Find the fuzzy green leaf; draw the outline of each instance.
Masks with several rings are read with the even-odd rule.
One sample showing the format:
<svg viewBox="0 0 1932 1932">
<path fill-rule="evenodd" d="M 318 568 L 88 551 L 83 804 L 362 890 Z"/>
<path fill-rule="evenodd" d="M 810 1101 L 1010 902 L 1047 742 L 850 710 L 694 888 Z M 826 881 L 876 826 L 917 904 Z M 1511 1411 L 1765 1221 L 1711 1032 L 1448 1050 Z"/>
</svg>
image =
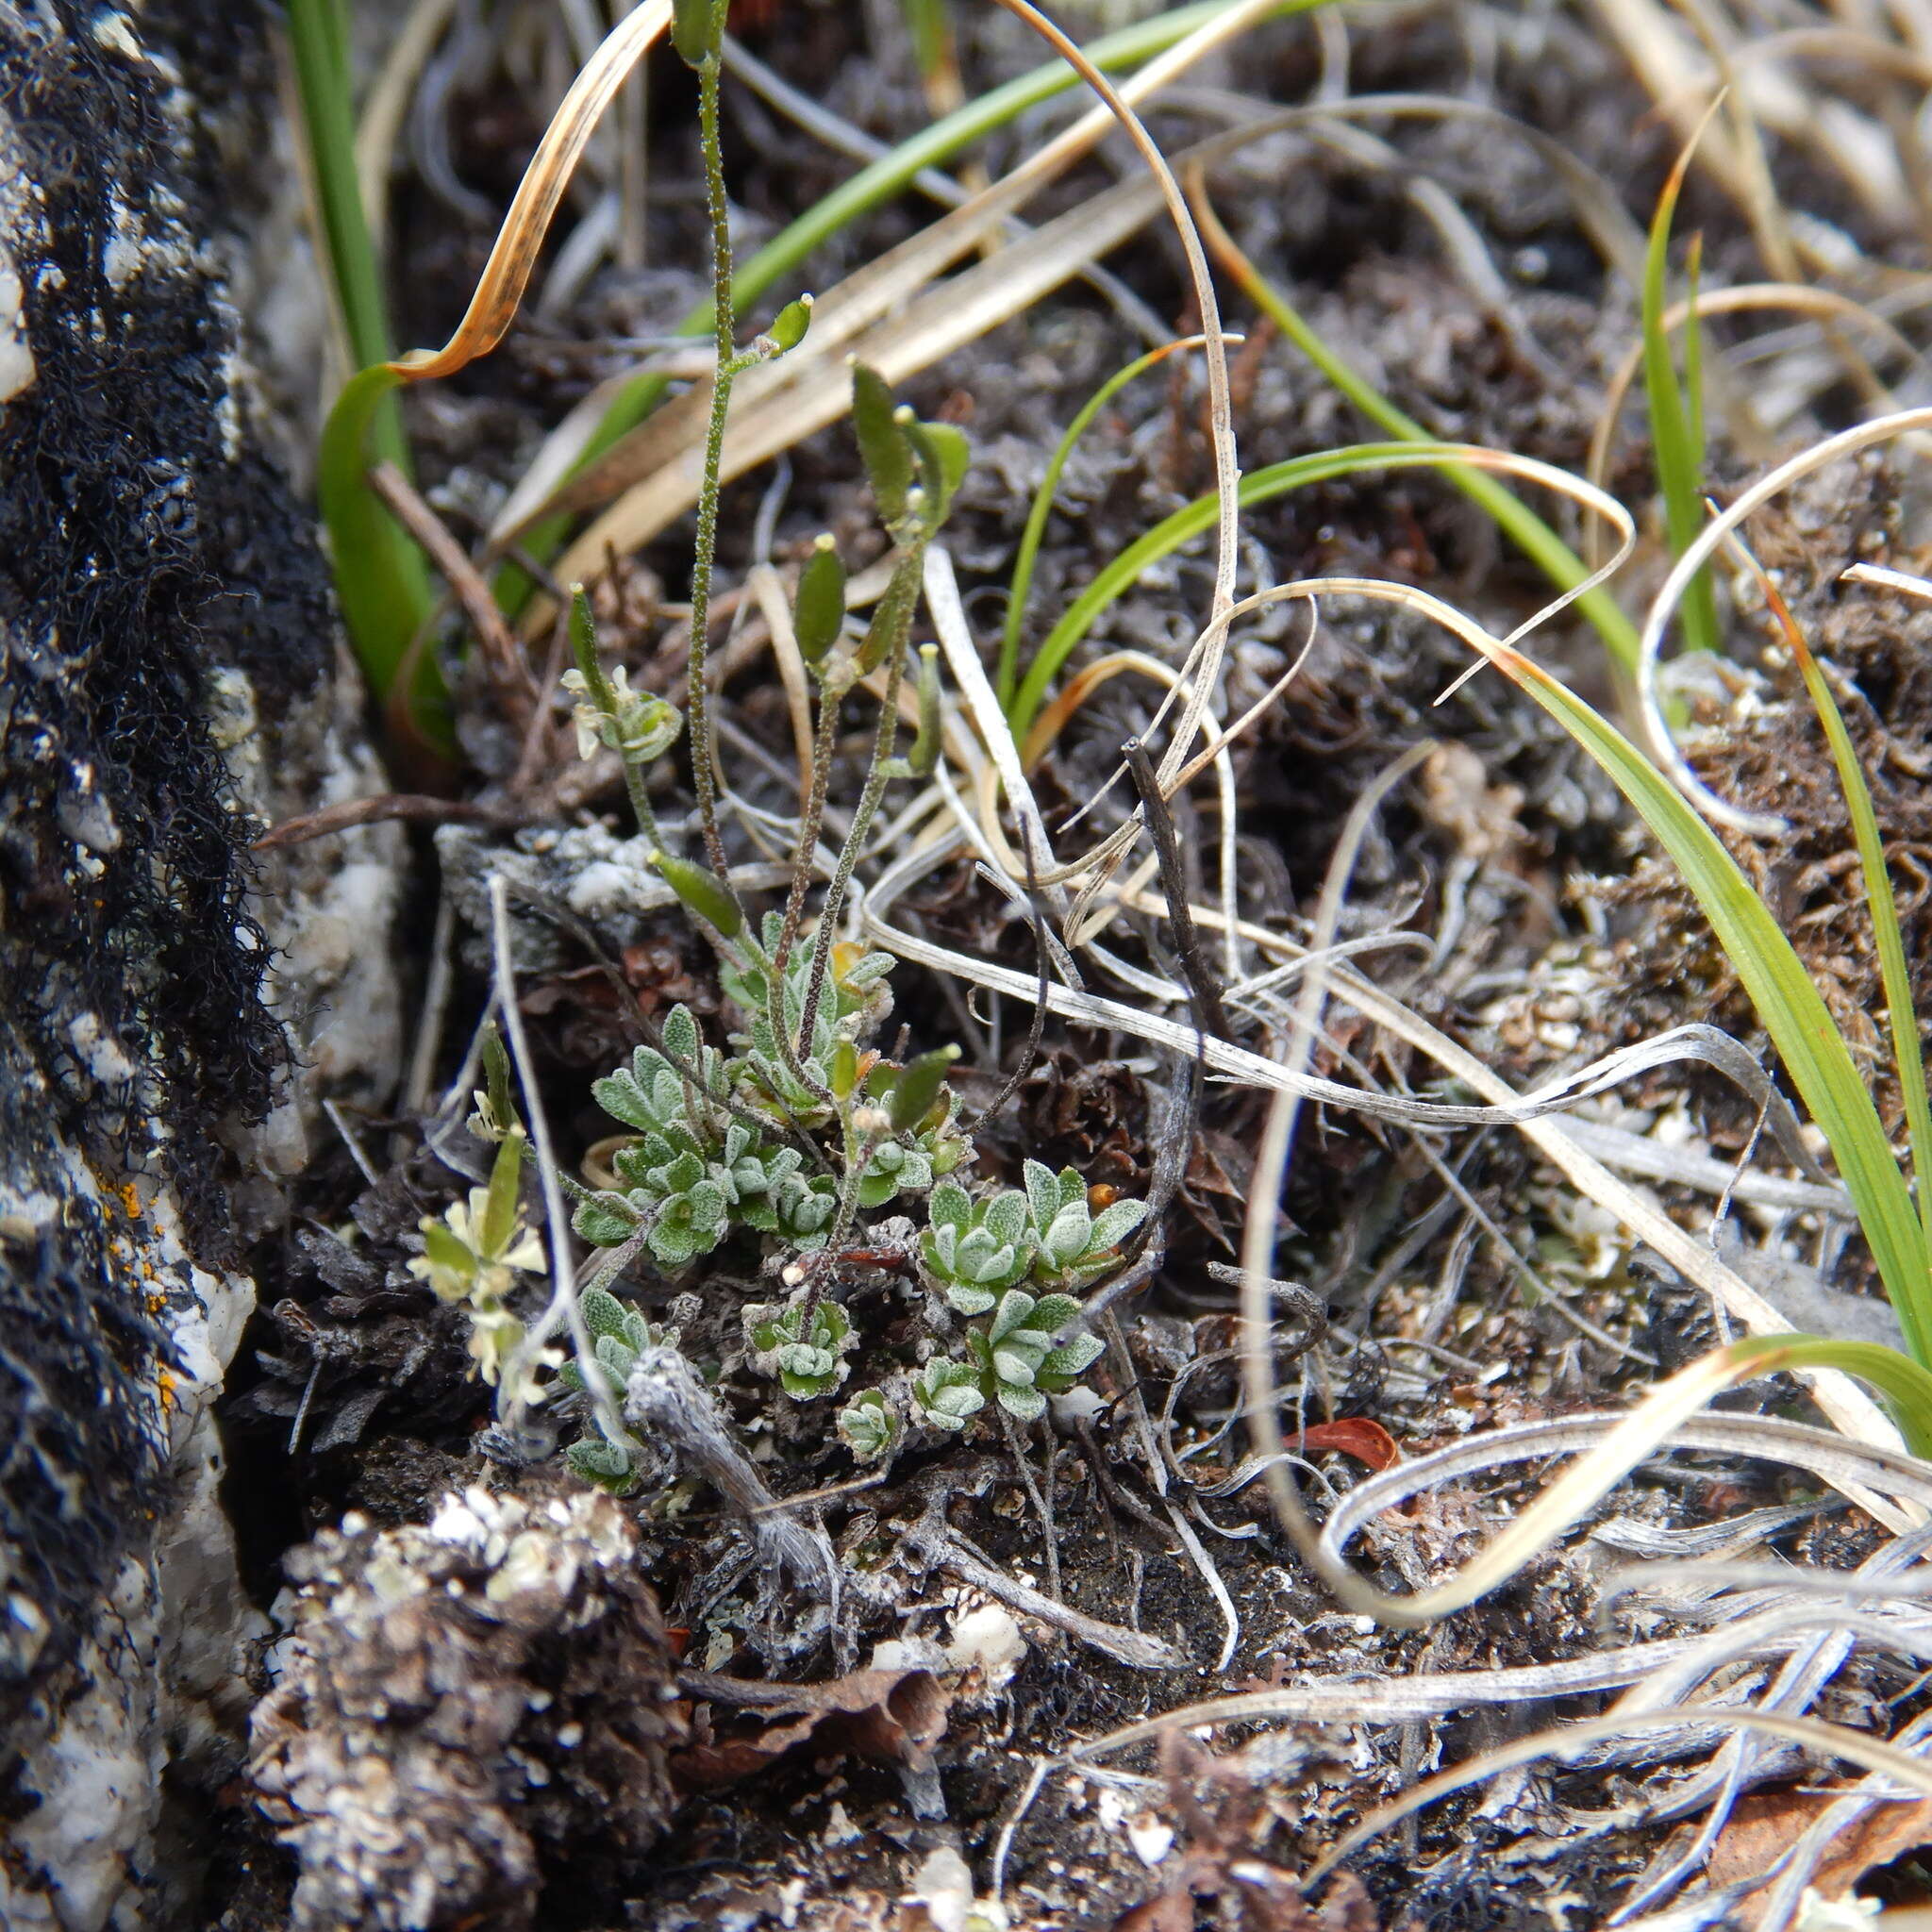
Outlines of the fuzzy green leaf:
<svg viewBox="0 0 1932 1932">
<path fill-rule="evenodd" d="M 626 1331 L 625 1321 L 627 1310 L 622 1302 L 603 1289 L 594 1287 L 585 1291 L 579 1299 L 579 1310 L 588 1330 L 594 1340 L 608 1336 L 624 1339 Z"/>
<path fill-rule="evenodd" d="M 1043 1235 L 1060 1210 L 1061 1203 L 1058 1176 L 1042 1163 L 1028 1158 L 1023 1164 L 1023 1179 L 1034 1224 Z"/>
<path fill-rule="evenodd" d="M 1049 1352 L 1041 1362 L 1034 1378 L 1037 1385 L 1047 1388 L 1053 1392 L 1063 1392 L 1054 1385 L 1068 1383 L 1076 1378 L 1104 1353 L 1105 1344 L 1098 1337 L 1082 1335 Z"/>
<path fill-rule="evenodd" d="M 1016 1385 L 1003 1380 L 997 1387 L 996 1395 L 999 1405 L 1018 1421 L 1032 1422 L 1044 1413 L 1046 1408 L 1046 1398 L 1032 1387 Z"/>
<path fill-rule="evenodd" d="M 990 1331 L 990 1341 L 996 1344 L 1028 1324 L 1037 1305 L 1034 1297 L 1023 1290 L 1013 1289 L 1002 1296 Z"/>
<path fill-rule="evenodd" d="M 639 1226 L 641 1217 L 622 1195 L 602 1191 L 580 1198 L 573 1213 L 573 1227 L 579 1237 L 596 1246 L 617 1246 L 629 1240 Z"/>
<path fill-rule="evenodd" d="M 1025 1324 L 1029 1328 L 1050 1335 L 1057 1333 L 1080 1314 L 1080 1304 L 1070 1295 L 1055 1293 L 1040 1297 Z"/>
<path fill-rule="evenodd" d="M 1090 1252 L 1102 1253 L 1114 1249 L 1140 1226 L 1148 1212 L 1148 1203 L 1139 1200 L 1119 1200 L 1107 1207 L 1093 1221 L 1088 1242 Z"/>
<path fill-rule="evenodd" d="M 626 1494 L 636 1481 L 631 1454 L 621 1445 L 588 1437 L 571 1444 L 565 1451 L 565 1463 L 580 1479 L 619 1495 Z"/>
</svg>

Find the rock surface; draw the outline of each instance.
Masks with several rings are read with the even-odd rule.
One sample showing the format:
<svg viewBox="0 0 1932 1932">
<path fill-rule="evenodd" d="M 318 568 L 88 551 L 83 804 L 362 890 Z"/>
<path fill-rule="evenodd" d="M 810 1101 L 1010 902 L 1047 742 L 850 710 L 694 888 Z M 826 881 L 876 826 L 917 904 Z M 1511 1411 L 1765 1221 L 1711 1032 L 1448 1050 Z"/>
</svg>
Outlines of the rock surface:
<svg viewBox="0 0 1932 1932">
<path fill-rule="evenodd" d="M 341 676 L 326 579 L 308 520 L 269 454 L 273 437 L 226 286 L 247 264 L 275 80 L 264 15 L 194 0 L 123 11 L 73 0 L 0 0 L 0 1766 L 8 1829 L 0 1869 L 0 1922 L 13 1928 L 181 1923 L 193 1867 L 161 1825 L 164 1766 L 191 1784 L 226 1776 L 240 1760 L 249 1647 L 267 1628 L 242 1591 L 218 1493 L 222 1456 L 209 1407 L 255 1301 L 246 1251 L 285 1212 L 279 1185 L 302 1161 L 323 1094 L 380 1100 L 395 1079 L 401 1010 L 387 942 L 403 845 L 391 829 L 294 851 L 259 875 L 247 854 L 259 819 L 385 787 L 361 735 L 359 691 Z"/>
</svg>

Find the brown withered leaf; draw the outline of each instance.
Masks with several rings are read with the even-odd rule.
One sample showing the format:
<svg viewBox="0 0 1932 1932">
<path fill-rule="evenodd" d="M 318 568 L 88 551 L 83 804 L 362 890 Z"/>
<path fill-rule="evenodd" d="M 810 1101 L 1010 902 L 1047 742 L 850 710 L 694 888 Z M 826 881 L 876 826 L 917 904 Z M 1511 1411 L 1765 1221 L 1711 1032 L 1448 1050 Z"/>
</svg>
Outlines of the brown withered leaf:
<svg viewBox="0 0 1932 1932">
<path fill-rule="evenodd" d="M 709 1725 L 694 1726 L 692 1745 L 672 1757 L 673 1780 L 685 1790 L 720 1789 L 760 1771 L 808 1740 L 821 1756 L 845 1752 L 922 1772 L 933 1766 L 935 1746 L 944 1734 L 950 1697 L 931 1672 L 868 1669 L 819 1685 L 774 1685 L 687 1672 L 679 1686 L 709 1707 Z M 741 1711 L 742 1718 L 719 1725 L 721 1707 Z"/>
<path fill-rule="evenodd" d="M 1814 1789 L 1807 1791 L 1777 1791 L 1755 1794 L 1740 1801 L 1710 1854 L 1706 1874 L 1714 1888 L 1735 1884 L 1756 1874 L 1768 1874 L 1778 1858 L 1842 1792 Z M 1828 1844 L 1811 1882 L 1824 1899 L 1844 1898 L 1867 1874 L 1932 1840 L 1932 1799 L 1910 1803 L 1883 1802 L 1874 1806 Z M 1748 1928 L 1757 1924 L 1759 1894 L 1749 1894 L 1736 1910 L 1739 1924 Z"/>
</svg>

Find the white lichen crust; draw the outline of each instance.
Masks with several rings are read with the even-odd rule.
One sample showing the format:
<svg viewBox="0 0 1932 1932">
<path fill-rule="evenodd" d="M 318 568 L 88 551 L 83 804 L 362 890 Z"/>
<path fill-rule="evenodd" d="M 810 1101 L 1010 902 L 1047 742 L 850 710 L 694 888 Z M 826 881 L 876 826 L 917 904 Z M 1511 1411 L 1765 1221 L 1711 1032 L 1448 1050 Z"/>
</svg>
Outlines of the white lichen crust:
<svg viewBox="0 0 1932 1932">
<path fill-rule="evenodd" d="M 672 1808 L 665 1753 L 681 1737 L 662 1623 L 622 1510 L 609 1497 L 589 1491 L 531 1502 L 474 1488 L 446 1497 L 428 1524 L 377 1532 L 354 1515 L 287 1559 L 295 1587 L 279 1607 L 287 1633 L 270 1652 L 274 1686 L 254 1715 L 249 1776 L 257 1799 L 300 1859 L 291 1932 L 330 1932 L 345 1924 L 389 1932 L 485 1924 L 512 1931 L 532 1923 L 544 1872 L 576 1852 L 620 1867 L 649 1850 Z"/>
</svg>

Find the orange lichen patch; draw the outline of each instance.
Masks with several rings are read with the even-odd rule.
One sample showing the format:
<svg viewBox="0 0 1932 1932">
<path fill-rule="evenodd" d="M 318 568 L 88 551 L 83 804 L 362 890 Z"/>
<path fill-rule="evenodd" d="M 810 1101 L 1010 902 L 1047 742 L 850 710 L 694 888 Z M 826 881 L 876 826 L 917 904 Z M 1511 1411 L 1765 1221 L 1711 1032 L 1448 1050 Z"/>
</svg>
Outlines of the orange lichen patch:
<svg viewBox="0 0 1932 1932">
<path fill-rule="evenodd" d="M 175 1407 L 176 1399 L 175 1391 L 177 1379 L 171 1371 L 164 1368 L 158 1370 L 157 1384 L 159 1406 L 164 1413 L 171 1411 Z"/>
<path fill-rule="evenodd" d="M 126 1218 L 132 1221 L 142 1217 L 142 1207 L 136 1183 L 130 1180 L 125 1182 L 116 1191 Z"/>
</svg>

